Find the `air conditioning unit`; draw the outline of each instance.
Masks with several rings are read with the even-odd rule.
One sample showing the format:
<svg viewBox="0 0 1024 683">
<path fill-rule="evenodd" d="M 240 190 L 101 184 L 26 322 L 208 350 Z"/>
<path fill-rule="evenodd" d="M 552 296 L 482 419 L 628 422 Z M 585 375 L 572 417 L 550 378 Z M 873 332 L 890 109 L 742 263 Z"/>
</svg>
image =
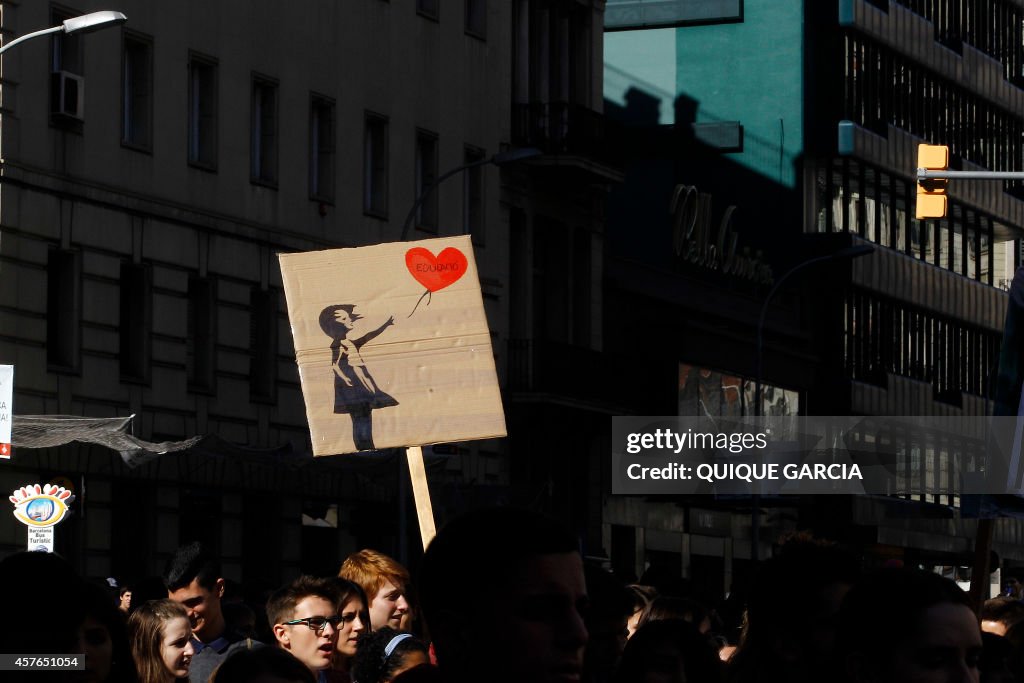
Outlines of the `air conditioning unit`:
<svg viewBox="0 0 1024 683">
<path fill-rule="evenodd" d="M 51 74 L 51 100 L 52 114 L 59 117 L 63 117 L 80 121 L 84 120 L 84 77 L 64 71 L 58 71 Z"/>
</svg>

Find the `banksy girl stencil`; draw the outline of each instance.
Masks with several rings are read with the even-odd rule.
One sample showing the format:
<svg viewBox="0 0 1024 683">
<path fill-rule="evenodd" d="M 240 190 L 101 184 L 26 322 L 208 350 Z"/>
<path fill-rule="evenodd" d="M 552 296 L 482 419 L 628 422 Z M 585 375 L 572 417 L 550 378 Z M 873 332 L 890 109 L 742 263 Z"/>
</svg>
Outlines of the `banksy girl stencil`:
<svg viewBox="0 0 1024 683">
<path fill-rule="evenodd" d="M 294 349 L 310 433 L 310 446 L 315 456 L 331 456 L 364 451 L 496 438 L 506 433 L 491 338 L 470 236 L 455 236 L 410 242 L 391 243 L 279 255 Z"/>
<path fill-rule="evenodd" d="M 372 432 L 372 410 L 399 405 L 398 401 L 378 387 L 360 353 L 360 349 L 394 323 L 394 318 L 390 317 L 380 326 L 355 339 L 348 338 L 358 320 L 364 317 L 355 312 L 356 305 L 340 304 L 324 307 L 319 316 L 320 327 L 331 339 L 331 365 L 334 378 L 334 414 L 350 414 L 353 425 L 353 438 L 356 448 L 361 451 L 375 449 Z"/>
</svg>

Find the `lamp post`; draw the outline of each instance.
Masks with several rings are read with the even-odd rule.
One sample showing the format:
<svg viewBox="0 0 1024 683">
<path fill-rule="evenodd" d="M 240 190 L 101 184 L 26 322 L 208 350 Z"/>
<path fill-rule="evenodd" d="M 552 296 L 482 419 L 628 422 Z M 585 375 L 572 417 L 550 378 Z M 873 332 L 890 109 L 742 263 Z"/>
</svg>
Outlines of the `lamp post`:
<svg viewBox="0 0 1024 683">
<path fill-rule="evenodd" d="M 68 34 L 84 34 L 125 23 L 128 19 L 123 13 L 116 11 L 98 11 L 63 21 L 60 25 L 30 33 L 19 37 L 0 47 L 0 54 L 18 44 L 34 38 L 54 33 L 62 32 Z"/>
<path fill-rule="evenodd" d="M 506 151 L 497 153 L 489 157 L 459 166 L 444 173 L 418 196 L 406 217 L 400 239 L 401 242 L 406 239 L 417 211 L 430 195 L 444 180 L 469 169 L 489 164 L 494 164 L 498 166 L 539 156 L 543 154 L 540 149 L 527 147 L 529 148 L 513 148 Z"/>
<path fill-rule="evenodd" d="M 756 331 L 755 384 L 754 407 L 756 416 L 761 417 L 762 411 L 763 337 L 764 325 L 769 304 L 784 282 L 793 275 L 810 267 L 828 262 L 850 260 L 871 254 L 876 250 L 872 245 L 863 244 L 845 248 L 833 253 L 809 259 L 796 265 L 784 273 L 775 283 L 766 296 L 761 306 Z M 752 496 L 751 527 L 751 560 L 755 562 L 759 561 L 759 495 L 755 492 Z"/>
<path fill-rule="evenodd" d="M 850 260 L 871 254 L 875 251 L 874 246 L 864 244 L 845 248 L 833 253 L 809 259 L 798 264 L 783 274 L 775 283 L 765 298 L 761 306 L 756 330 L 755 387 L 755 416 L 762 416 L 761 408 L 763 349 L 763 334 L 765 320 L 769 304 L 784 282 L 793 275 L 812 266 L 826 262 Z"/>
</svg>

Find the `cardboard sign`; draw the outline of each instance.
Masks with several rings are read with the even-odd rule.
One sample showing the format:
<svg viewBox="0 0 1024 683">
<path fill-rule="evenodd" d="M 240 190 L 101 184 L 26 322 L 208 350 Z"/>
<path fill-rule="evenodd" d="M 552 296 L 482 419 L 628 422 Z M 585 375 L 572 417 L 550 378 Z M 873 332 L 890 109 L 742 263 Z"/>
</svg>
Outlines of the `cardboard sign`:
<svg viewBox="0 0 1024 683">
<path fill-rule="evenodd" d="M 0 458 L 9 460 L 11 456 L 12 406 L 14 365 L 0 365 Z"/>
<path fill-rule="evenodd" d="M 504 436 L 506 432 L 492 350 L 470 238 L 462 236 L 410 242 L 391 243 L 366 247 L 280 255 L 280 263 L 314 455 L 328 455 L 395 447 L 406 447 Z"/>
</svg>

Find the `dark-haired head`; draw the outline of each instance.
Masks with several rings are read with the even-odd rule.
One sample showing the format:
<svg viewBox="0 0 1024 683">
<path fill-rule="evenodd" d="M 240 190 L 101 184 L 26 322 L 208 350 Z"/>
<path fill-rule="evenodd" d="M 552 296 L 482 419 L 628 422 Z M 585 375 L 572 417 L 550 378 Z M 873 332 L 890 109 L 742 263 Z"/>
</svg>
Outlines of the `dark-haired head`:
<svg viewBox="0 0 1024 683">
<path fill-rule="evenodd" d="M 641 625 L 627 643 L 613 681 L 617 683 L 630 683 L 647 680 L 679 680 L 691 683 L 716 683 L 721 680 L 722 666 L 715 647 L 709 639 L 698 632 L 694 625 L 681 619 L 666 619 Z"/>
<path fill-rule="evenodd" d="M 535 512 L 506 508 L 489 508 L 468 513 L 443 526 L 425 552 L 419 573 L 421 602 L 439 666 L 447 679 L 472 681 L 485 666 L 492 681 L 532 680 L 557 675 L 580 675 L 587 635 L 582 615 L 588 601 L 577 540 L 555 520 Z M 503 662 L 498 668 L 487 663 Z"/>
<path fill-rule="evenodd" d="M 86 654 L 86 681 L 104 681 L 109 682 L 134 680 L 136 676 L 127 637 L 125 615 L 112 601 L 106 588 L 92 583 L 83 583 L 81 601 L 86 613 L 78 629 L 78 644 L 74 651 Z"/>
<path fill-rule="evenodd" d="M 827 678 L 834 664 L 835 624 L 843 597 L 860 575 L 859 563 L 853 555 L 834 543 L 798 532 L 783 540 L 775 556 L 759 567 L 748 599 L 745 625 L 740 647 L 730 662 L 730 668 L 739 680 L 757 680 L 765 677 L 784 680 L 816 680 Z"/>
<path fill-rule="evenodd" d="M 227 658 L 215 671 L 210 678 L 210 683 L 253 683 L 259 680 L 277 679 L 282 683 L 315 683 L 316 679 L 311 670 L 295 657 L 280 649 L 271 647 L 262 647 L 258 648 L 238 650 Z"/>
<path fill-rule="evenodd" d="M 302 575 L 275 591 L 268 599 L 266 609 L 268 622 L 271 626 L 283 624 L 295 617 L 296 605 L 304 599 L 311 596 L 321 598 L 329 602 L 337 608 L 337 600 L 336 583 L 334 578 L 325 578 Z"/>
<path fill-rule="evenodd" d="M 882 682 L 912 680 L 922 666 L 932 666 L 972 672 L 976 681 L 982 650 L 981 632 L 968 595 L 951 580 L 930 572 L 902 569 L 885 569 L 868 575 L 847 594 L 840 611 L 836 642 L 838 661 L 853 680 Z"/>
<path fill-rule="evenodd" d="M 179 547 L 167 563 L 162 577 L 166 588 L 170 592 L 186 587 L 194 580 L 205 589 L 212 590 L 216 588 L 217 582 L 221 577 L 219 564 L 216 559 L 202 543 L 197 541 Z"/>
<path fill-rule="evenodd" d="M 487 599 L 477 591 L 491 587 L 512 572 L 520 561 L 537 556 L 578 553 L 578 542 L 557 521 L 533 512 L 504 507 L 485 509 L 460 516 L 443 527 L 425 552 L 420 573 L 420 589 L 422 606 L 429 626 L 432 614 L 437 615 L 440 609 L 474 611 L 473 599 L 455 605 L 451 604 L 450 596 L 463 594 Z"/>
<path fill-rule="evenodd" d="M 78 627 L 87 613 L 81 597 L 82 582 L 69 563 L 57 554 L 41 552 L 18 552 L 0 560 L 0 601 L 8 615 L 17 615 L 0 621 L 0 638 L 4 652 L 36 653 L 41 652 L 64 653 L 74 652 Z M 26 674 L 32 678 L 37 672 Z"/>
<path fill-rule="evenodd" d="M 1024 620 L 1024 603 L 1016 599 L 1005 597 L 997 597 L 984 602 L 980 614 L 982 629 L 987 632 L 995 633 L 997 635 L 1005 635 L 1012 626 Z"/>
<path fill-rule="evenodd" d="M 692 599 L 670 596 L 657 596 L 650 603 L 639 618 L 638 626 L 642 626 L 647 623 L 657 621 L 681 619 L 692 624 L 702 633 L 706 632 L 711 628 L 709 611 L 698 602 Z"/>
<path fill-rule="evenodd" d="M 226 583 L 220 575 L 220 566 L 208 549 L 197 541 L 178 548 L 167 564 L 162 578 L 167 590 L 167 596 L 186 607 L 195 638 L 203 642 L 211 642 L 222 635 L 226 628 L 221 603 Z"/>
<path fill-rule="evenodd" d="M 353 662 L 351 671 L 352 679 L 361 683 L 388 683 L 399 674 L 409 669 L 429 662 L 428 646 L 411 634 L 403 632 L 387 627 L 382 627 L 372 632 L 364 632 L 359 638 L 358 649 Z"/>
<path fill-rule="evenodd" d="M 337 591 L 338 612 L 342 619 L 338 627 L 338 637 L 334 662 L 334 669 L 348 670 L 352 660 L 358 648 L 358 639 L 361 634 L 369 630 L 369 616 L 367 600 L 362 589 L 358 584 L 340 577 L 335 577 L 331 579 Z"/>
</svg>

